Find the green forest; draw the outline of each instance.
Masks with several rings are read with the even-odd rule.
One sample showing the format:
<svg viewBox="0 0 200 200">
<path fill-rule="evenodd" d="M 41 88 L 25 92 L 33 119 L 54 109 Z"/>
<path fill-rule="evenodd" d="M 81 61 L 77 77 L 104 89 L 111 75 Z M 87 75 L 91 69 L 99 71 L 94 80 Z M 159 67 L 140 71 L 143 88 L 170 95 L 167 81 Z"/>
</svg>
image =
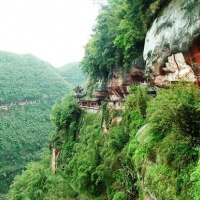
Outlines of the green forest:
<svg viewBox="0 0 200 200">
<path fill-rule="evenodd" d="M 110 199 L 114 200 L 143 199 L 143 191 L 142 184 L 147 185 L 152 194 L 159 199 L 171 199 L 175 200 L 192 199 L 198 200 L 200 195 L 199 190 L 200 179 L 199 174 L 200 165 L 199 160 L 199 155 L 200 113 L 200 90 L 191 85 L 180 85 L 172 86 L 171 90 L 161 89 L 156 98 L 149 97 L 144 89 L 139 86 L 132 86 L 130 93 L 126 101 L 124 111 L 109 110 L 108 105 L 104 103 L 101 110 L 96 114 L 91 114 L 81 110 L 71 96 L 67 97 L 59 104 L 54 105 L 52 110 L 51 119 L 55 126 L 55 130 L 51 137 L 51 146 L 59 150 L 60 154 L 57 160 L 57 165 L 56 174 L 53 173 L 50 164 L 50 152 L 45 152 L 43 160 L 39 162 L 34 162 L 28 165 L 26 170 L 21 176 L 17 176 L 11 186 L 8 199 L 50 199 L 54 200 L 59 199 L 103 200 Z M 104 133 L 101 126 L 103 122 L 108 125 L 109 130 L 109 134 Z M 114 121 L 118 117 L 122 117 L 124 121 L 120 122 Z"/>
<path fill-rule="evenodd" d="M 0 139 L 1 148 L 0 173 L 0 193 L 6 193 L 6 199 L 11 200 L 139 200 L 146 199 L 173 200 L 200 200 L 200 100 L 200 90 L 191 83 L 175 83 L 166 88 L 160 88 L 155 97 L 150 96 L 146 88 L 139 85 L 131 85 L 123 104 L 123 109 L 111 109 L 107 101 L 102 101 L 98 112 L 91 113 L 81 108 L 71 94 L 74 86 L 80 85 L 84 88 L 88 76 L 87 95 L 91 96 L 99 80 L 106 80 L 110 71 L 116 67 L 120 70 L 130 68 L 132 62 L 143 55 L 145 36 L 156 17 L 160 16 L 171 0 L 107 0 L 107 4 L 102 4 L 90 39 L 85 48 L 85 54 L 80 65 L 86 77 L 82 75 L 77 63 L 72 63 L 55 70 L 48 64 L 30 55 L 20 56 L 0 51 L 1 89 L 0 101 L 2 106 L 6 104 L 10 106 L 8 110 L 1 110 Z M 55 160 L 56 168 L 52 168 L 52 154 L 55 150 L 57 152 Z M 77 72 L 78 77 L 72 76 Z M 20 105 L 23 102 L 27 104 Z M 189 2 L 186 6 L 190 6 Z"/>
<path fill-rule="evenodd" d="M 90 77 L 94 79 L 99 78 L 107 78 L 109 72 L 113 67 L 117 66 L 123 68 L 129 68 L 132 62 L 139 57 L 141 57 L 143 52 L 145 36 L 147 31 L 151 25 L 153 21 L 162 11 L 168 4 L 171 0 L 107 0 L 108 4 L 103 5 L 96 20 L 97 22 L 93 29 L 93 34 L 90 40 L 87 44 L 85 48 L 85 55 L 82 61 L 82 67 L 84 71 L 90 75 Z"/>
<path fill-rule="evenodd" d="M 19 55 L 11 53 L 5 52 L 0 52 L 0 72 L 1 76 L 0 83 L 0 94 L 1 98 L 0 103 L 2 104 L 6 104 L 22 102 L 32 100 L 49 100 L 51 101 L 61 95 L 63 95 L 72 88 L 70 88 L 70 84 L 65 81 L 58 75 L 53 67 L 49 64 L 31 55 Z"/>
<path fill-rule="evenodd" d="M 42 148 L 46 147 L 48 144 L 48 139 L 49 133 L 53 132 L 53 128 L 50 122 L 49 117 L 51 106 L 45 103 L 40 105 L 35 104 L 23 106 L 16 106 L 14 110 L 6 111 L 1 111 L 1 115 L 0 119 L 1 121 L 0 134 L 1 138 L 0 143 L 0 154 L 1 158 L 0 165 L 0 192 L 4 193 L 8 191 L 9 186 L 15 175 L 23 170 L 25 166 L 28 162 L 37 160 L 39 159 L 38 152 L 40 152 Z"/>
<path fill-rule="evenodd" d="M 80 66 L 80 63 L 76 62 L 72 63 L 70 63 L 64 66 L 57 68 L 58 73 L 69 83 L 74 87 L 75 86 L 81 85 L 82 87 L 86 87 L 87 82 L 87 78 L 88 78 L 86 74 L 83 74 L 82 70 Z"/>
<path fill-rule="evenodd" d="M 72 92 L 73 87 L 75 87 L 74 83 L 70 84 L 60 76 L 54 68 L 49 64 L 31 55 L 21 55 L 5 52 L 0 52 L 0 151 L 0 193 L 6 193 L 15 175 L 25 169 L 24 167 L 31 161 L 41 160 L 39 153 L 43 148 L 47 148 L 49 144 L 49 136 L 54 130 L 50 120 L 51 107 L 57 102 L 60 102 L 63 95 Z"/>
</svg>

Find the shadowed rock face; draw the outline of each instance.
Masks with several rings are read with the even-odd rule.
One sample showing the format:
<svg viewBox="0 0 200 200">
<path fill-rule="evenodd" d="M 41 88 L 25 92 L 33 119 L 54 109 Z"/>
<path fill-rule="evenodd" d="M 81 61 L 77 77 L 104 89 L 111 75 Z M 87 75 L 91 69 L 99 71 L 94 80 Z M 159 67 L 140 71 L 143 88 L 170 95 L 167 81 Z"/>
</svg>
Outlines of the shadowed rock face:
<svg viewBox="0 0 200 200">
<path fill-rule="evenodd" d="M 109 73 L 108 82 L 108 88 L 109 96 L 110 100 L 115 101 L 121 100 L 125 98 L 125 97 L 128 93 L 128 89 L 131 84 L 138 84 L 142 83 L 147 79 L 144 77 L 145 67 L 145 63 L 143 59 L 144 58 L 138 58 L 136 61 L 131 64 L 131 68 L 129 69 L 121 69 L 115 68 Z"/>
<path fill-rule="evenodd" d="M 103 79 L 98 81 L 98 86 L 94 92 L 93 97 L 95 98 L 99 98 L 97 99 L 103 100 L 108 98 L 108 91 L 107 84 L 107 80 Z"/>
<path fill-rule="evenodd" d="M 157 18 L 154 22 L 146 37 L 144 51 L 143 55 L 146 62 L 146 75 L 151 83 L 151 84 L 163 87 L 167 86 L 169 82 L 178 81 L 190 81 L 200 85 L 200 0 L 192 0 L 188 1 L 181 0 L 177 1 L 173 1 L 165 10 L 161 17 Z"/>
<path fill-rule="evenodd" d="M 145 71 L 145 64 L 144 59 L 141 57 L 135 61 L 131 64 L 131 68 L 129 69 L 119 68 L 115 67 L 109 74 L 108 79 L 101 80 L 98 82 L 98 86 L 93 95 L 94 97 L 102 100 L 104 99 L 108 99 L 112 101 L 123 101 L 123 100 L 128 93 L 128 89 L 131 84 L 138 84 L 142 83 L 146 81 L 146 79 L 144 75 Z"/>
</svg>

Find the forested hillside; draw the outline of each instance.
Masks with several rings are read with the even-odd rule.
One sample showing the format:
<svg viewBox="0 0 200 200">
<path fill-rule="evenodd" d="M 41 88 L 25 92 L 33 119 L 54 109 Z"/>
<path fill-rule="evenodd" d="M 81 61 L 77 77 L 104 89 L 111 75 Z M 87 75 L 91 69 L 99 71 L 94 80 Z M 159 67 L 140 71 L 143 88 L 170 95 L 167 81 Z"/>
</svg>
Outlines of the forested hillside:
<svg viewBox="0 0 200 200">
<path fill-rule="evenodd" d="M 0 52 L 0 75 L 1 73 L 0 82 L 0 103 L 5 104 L 18 102 L 22 102 L 28 100 L 52 100 L 65 93 L 64 91 L 69 91 L 70 85 L 59 76 L 51 65 L 31 55 L 19 55 L 11 53 L 5 52 Z"/>
<path fill-rule="evenodd" d="M 200 93 L 199 89 L 189 85 L 177 85 L 168 90 L 162 89 L 157 97 L 153 99 L 147 95 L 145 90 L 140 87 L 132 87 L 126 102 L 124 110 L 111 110 L 108 104 L 104 103 L 101 111 L 95 114 L 80 111 L 80 108 L 72 98 L 65 98 L 61 104 L 57 104 L 53 107 L 51 118 L 56 128 L 54 133 L 51 138 L 51 146 L 60 151 L 57 160 L 56 176 L 52 171 L 51 166 L 49 168 L 50 158 L 47 152 L 42 162 L 37 162 L 30 164 L 22 175 L 17 177 L 11 187 L 8 199 L 38 199 L 48 199 L 61 200 L 59 199 L 104 200 L 108 199 L 117 200 L 146 199 L 152 197 L 156 199 L 191 200 L 189 199 L 199 200 L 199 145 L 200 123 L 198 119 L 200 118 Z M 108 131 L 107 133 L 103 132 L 102 124 L 106 124 Z M 121 122 L 116 119 L 123 118 Z"/>
<path fill-rule="evenodd" d="M 85 55 L 83 59 L 82 64 L 83 70 L 89 74 L 93 79 L 100 78 L 107 78 L 108 74 L 110 70 L 117 66 L 123 68 L 129 68 L 133 60 L 134 60 L 140 56 L 142 56 L 144 45 L 145 35 L 148 29 L 151 25 L 153 21 L 162 10 L 171 0 L 134 0 L 115 0 L 117 1 L 108 0 L 108 4 L 103 6 L 102 7 L 99 14 L 97 18 L 97 23 L 93 30 L 94 32 L 91 39 L 87 44 L 85 48 Z"/>
<path fill-rule="evenodd" d="M 49 117 L 51 108 L 54 103 L 60 100 L 63 95 L 71 91 L 71 85 L 66 82 L 53 68 L 51 65 L 31 55 L 21 55 L 5 52 L 0 52 L 0 159 L 0 193 L 7 192 L 10 184 L 15 175 L 21 171 L 28 162 L 40 159 L 39 158 L 38 153 L 43 148 L 48 146 L 48 141 L 49 135 L 53 130 L 53 126 L 51 125 Z"/>
<path fill-rule="evenodd" d="M 200 200 L 200 159 L 199 155 L 200 145 L 200 90 L 194 79 L 190 80 L 189 75 L 187 81 L 181 78 L 181 67 L 187 74 L 193 70 L 185 60 L 183 54 L 179 57 L 173 53 L 181 53 L 170 47 L 168 41 L 164 42 L 162 47 L 158 46 L 147 53 L 150 59 L 150 72 L 157 76 L 175 72 L 172 60 L 176 64 L 178 78 L 166 80 L 167 86 L 161 84 L 160 89 L 153 84 L 153 75 L 138 81 L 136 85 L 122 84 L 123 78 L 132 76 L 132 74 L 125 74 L 133 65 L 138 57 L 142 58 L 145 42 L 146 33 L 151 28 L 153 21 L 163 21 L 167 24 L 164 30 L 168 33 L 169 28 L 175 29 L 172 23 L 167 23 L 166 17 L 160 19 L 166 8 L 168 19 L 171 15 L 171 8 L 175 9 L 178 5 L 180 10 L 191 13 L 183 16 L 191 16 L 196 19 L 199 15 L 191 15 L 195 4 L 200 7 L 199 1 L 169 0 L 108 0 L 106 5 L 102 5 L 93 30 L 94 32 L 85 48 L 85 55 L 81 63 L 83 71 L 89 75 L 90 81 L 90 97 L 100 97 L 86 99 L 81 108 L 78 102 L 71 96 L 65 96 L 60 103 L 56 103 L 53 107 L 50 118 L 55 127 L 50 139 L 51 150 L 44 152 L 42 161 L 33 162 L 28 165 L 22 175 L 15 177 L 8 195 L 9 200 L 23 199 L 40 200 L 46 199 L 59 200 L 150 200 Z M 199 42 L 196 42 L 194 50 L 196 57 L 192 57 L 197 71 L 200 66 L 198 59 L 199 51 Z M 159 34 L 164 25 L 153 35 L 164 41 L 164 35 Z M 200 37 L 194 28 L 196 37 L 187 39 L 193 41 Z M 133 75 L 140 76 L 139 72 L 135 66 Z M 109 84 L 109 78 L 115 80 Z M 197 72 L 194 76 L 198 79 Z M 188 27 L 191 23 L 186 23 Z"/>
<path fill-rule="evenodd" d="M 81 85 L 83 87 L 86 85 L 87 79 L 86 75 L 84 75 L 79 63 L 77 62 L 73 63 L 70 63 L 64 66 L 57 68 L 59 74 L 69 83 L 74 87 L 78 85 Z"/>
</svg>

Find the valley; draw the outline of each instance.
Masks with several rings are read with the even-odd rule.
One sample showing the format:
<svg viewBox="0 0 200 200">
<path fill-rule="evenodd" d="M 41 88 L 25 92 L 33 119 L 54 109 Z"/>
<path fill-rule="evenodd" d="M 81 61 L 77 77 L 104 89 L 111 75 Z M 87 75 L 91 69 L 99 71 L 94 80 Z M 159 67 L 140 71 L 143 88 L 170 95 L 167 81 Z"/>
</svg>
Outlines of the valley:
<svg viewBox="0 0 200 200">
<path fill-rule="evenodd" d="M 92 34 L 88 42 L 85 46 L 85 53 L 81 61 L 68 64 L 56 69 L 32 55 L 18 55 L 6 52 L 0 52 L 0 156 L 0 192 L 9 200 L 182 200 L 200 200 L 200 194 L 200 71 L 200 25 L 199 21 L 200 0 L 134 0 L 97 1 L 100 8 Z"/>
<path fill-rule="evenodd" d="M 51 112 L 52 107 L 56 102 L 60 102 L 62 97 L 66 94 L 72 92 L 73 84 L 69 84 L 62 76 L 58 74 L 54 68 L 49 64 L 31 55 L 19 55 L 7 52 L 0 52 L 0 139 L 0 158 L 1 156 L 0 165 L 0 193 L 5 193 L 7 192 L 12 181 L 16 174 L 20 174 L 24 170 L 27 163 L 41 159 L 40 153 L 43 148 L 48 148 L 49 140 L 49 135 L 52 133 L 54 129 L 49 117 Z"/>
</svg>

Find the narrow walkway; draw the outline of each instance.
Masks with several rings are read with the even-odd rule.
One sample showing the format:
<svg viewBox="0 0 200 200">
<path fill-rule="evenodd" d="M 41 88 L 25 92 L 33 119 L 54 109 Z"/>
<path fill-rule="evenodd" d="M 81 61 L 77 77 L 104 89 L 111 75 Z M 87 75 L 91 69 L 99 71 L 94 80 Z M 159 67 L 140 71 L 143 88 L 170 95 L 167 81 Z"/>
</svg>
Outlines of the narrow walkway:
<svg viewBox="0 0 200 200">
<path fill-rule="evenodd" d="M 44 101 L 40 99 L 38 100 L 33 100 L 21 102 L 16 102 L 8 104 L 4 104 L 0 105 L 0 110 L 8 111 L 9 110 L 13 107 L 16 106 L 22 106 L 30 104 L 38 104 L 43 102 Z"/>
</svg>

